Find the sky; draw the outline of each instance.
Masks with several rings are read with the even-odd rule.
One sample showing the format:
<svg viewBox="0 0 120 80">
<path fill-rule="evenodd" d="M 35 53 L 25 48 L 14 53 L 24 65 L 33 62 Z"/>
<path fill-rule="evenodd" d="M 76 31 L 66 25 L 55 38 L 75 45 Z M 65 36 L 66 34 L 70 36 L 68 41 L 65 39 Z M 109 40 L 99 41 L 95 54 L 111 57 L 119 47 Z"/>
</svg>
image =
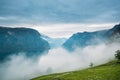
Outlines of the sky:
<svg viewBox="0 0 120 80">
<path fill-rule="evenodd" d="M 114 27 L 112 26 L 120 22 L 120 4 L 119 6 L 120 0 L 0 0 L 0 25 L 2 26 L 21 27 L 29 27 L 34 28 L 38 30 L 44 34 L 48 35 L 52 37 L 67 37 L 74 33 L 75 32 L 88 31 L 92 31 L 99 30 Z M 65 31 L 67 32 L 62 32 Z M 58 34 L 59 32 L 59 36 Z M 92 27 L 92 30 L 91 29 Z"/>
</svg>

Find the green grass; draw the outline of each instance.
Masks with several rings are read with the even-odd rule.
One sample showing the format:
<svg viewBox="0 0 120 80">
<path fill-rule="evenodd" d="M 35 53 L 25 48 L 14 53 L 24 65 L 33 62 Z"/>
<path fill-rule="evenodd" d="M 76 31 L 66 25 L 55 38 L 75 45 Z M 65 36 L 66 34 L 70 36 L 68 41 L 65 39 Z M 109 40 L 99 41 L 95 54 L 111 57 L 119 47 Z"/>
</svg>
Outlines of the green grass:
<svg viewBox="0 0 120 80">
<path fill-rule="evenodd" d="M 32 79 L 33 80 L 120 80 L 120 63 L 118 63 L 115 61 L 111 61 L 111 62 L 98 66 L 91 68 L 82 70 L 67 72 L 63 73 L 59 73 L 53 74 L 42 76 Z"/>
</svg>

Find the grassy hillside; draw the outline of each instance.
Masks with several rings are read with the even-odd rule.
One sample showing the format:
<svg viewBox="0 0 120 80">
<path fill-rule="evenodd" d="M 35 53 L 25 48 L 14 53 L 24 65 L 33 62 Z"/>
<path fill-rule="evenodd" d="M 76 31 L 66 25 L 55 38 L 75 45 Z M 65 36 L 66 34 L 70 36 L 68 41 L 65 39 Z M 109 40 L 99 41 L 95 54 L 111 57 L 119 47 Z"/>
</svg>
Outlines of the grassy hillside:
<svg viewBox="0 0 120 80">
<path fill-rule="evenodd" d="M 54 74 L 42 76 L 32 79 L 33 80 L 120 80 L 120 63 L 116 63 L 116 61 L 112 61 L 110 62 L 106 64 L 105 64 L 95 67 L 83 70 L 69 72 L 61 73 Z"/>
</svg>

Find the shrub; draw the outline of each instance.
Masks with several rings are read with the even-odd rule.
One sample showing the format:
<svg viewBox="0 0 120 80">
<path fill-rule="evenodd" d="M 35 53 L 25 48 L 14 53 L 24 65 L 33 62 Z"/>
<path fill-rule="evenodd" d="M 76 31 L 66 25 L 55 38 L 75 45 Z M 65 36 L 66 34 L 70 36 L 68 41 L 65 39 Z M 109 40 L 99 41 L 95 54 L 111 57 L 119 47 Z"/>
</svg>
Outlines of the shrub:
<svg viewBox="0 0 120 80">
<path fill-rule="evenodd" d="M 118 59 L 120 62 L 120 50 L 117 50 L 115 55 L 116 59 Z"/>
</svg>

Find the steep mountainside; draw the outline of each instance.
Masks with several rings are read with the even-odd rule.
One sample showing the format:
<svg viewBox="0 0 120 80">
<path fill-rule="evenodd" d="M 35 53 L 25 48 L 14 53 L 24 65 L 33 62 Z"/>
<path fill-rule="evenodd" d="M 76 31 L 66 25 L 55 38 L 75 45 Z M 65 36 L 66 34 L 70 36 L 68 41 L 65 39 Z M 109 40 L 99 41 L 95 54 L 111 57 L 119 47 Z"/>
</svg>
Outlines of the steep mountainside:
<svg viewBox="0 0 120 80">
<path fill-rule="evenodd" d="M 120 41 L 120 23 L 119 25 L 115 25 L 112 29 L 99 31 L 93 32 L 86 32 L 73 34 L 63 45 L 63 47 L 70 51 L 76 50 L 74 49 L 77 47 L 81 47 L 82 48 L 89 45 L 94 45 L 98 44 L 102 42 L 106 42 L 104 43 L 111 41 Z"/>
<path fill-rule="evenodd" d="M 48 42 L 41 38 L 41 35 L 35 30 L 28 28 L 14 28 L 0 27 L 0 60 L 2 60 L 8 56 L 8 55 L 12 54 L 16 54 L 20 52 L 25 52 L 27 56 L 37 55 L 45 51 L 48 51 L 50 47 L 48 43 Z"/>
</svg>

